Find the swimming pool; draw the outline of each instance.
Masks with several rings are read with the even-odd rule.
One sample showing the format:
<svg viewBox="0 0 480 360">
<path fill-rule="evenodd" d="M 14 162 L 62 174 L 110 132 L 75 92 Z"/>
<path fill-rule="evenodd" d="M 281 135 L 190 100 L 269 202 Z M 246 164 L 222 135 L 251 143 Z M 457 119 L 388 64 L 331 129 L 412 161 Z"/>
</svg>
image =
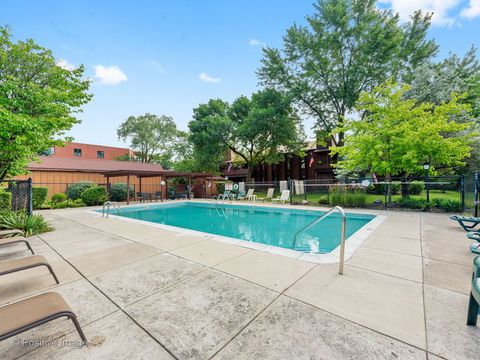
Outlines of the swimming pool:
<svg viewBox="0 0 480 360">
<path fill-rule="evenodd" d="M 173 226 L 236 239 L 310 253 L 324 254 L 332 251 L 340 244 L 341 236 L 340 231 L 341 218 L 339 214 L 334 213 L 307 230 L 299 234 L 294 245 L 294 238 L 296 233 L 325 212 L 314 210 L 303 210 L 257 206 L 226 204 L 194 202 L 174 202 L 176 203 L 128 207 L 121 210 L 111 210 L 111 214 L 149 222 Z M 346 230 L 347 242 L 349 237 L 373 219 L 375 215 L 347 213 L 347 226 Z"/>
</svg>

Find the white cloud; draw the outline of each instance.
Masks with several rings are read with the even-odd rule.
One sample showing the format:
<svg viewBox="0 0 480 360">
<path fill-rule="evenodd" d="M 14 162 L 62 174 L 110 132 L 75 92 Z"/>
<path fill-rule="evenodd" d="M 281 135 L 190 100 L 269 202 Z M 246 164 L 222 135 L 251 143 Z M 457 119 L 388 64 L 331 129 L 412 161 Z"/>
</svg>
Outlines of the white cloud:
<svg viewBox="0 0 480 360">
<path fill-rule="evenodd" d="M 99 80 L 101 84 L 108 85 L 114 85 L 118 84 L 127 80 L 127 76 L 117 65 L 109 66 L 99 65 L 95 65 L 95 77 Z"/>
<path fill-rule="evenodd" d="M 149 65 L 153 67 L 160 73 L 164 73 L 165 71 L 165 69 L 161 63 L 156 60 L 152 59 L 151 58 L 148 62 Z"/>
<path fill-rule="evenodd" d="M 379 0 L 380 3 L 389 4 L 394 11 L 399 13 L 401 20 L 408 21 L 410 15 L 415 11 L 420 9 L 424 12 L 433 12 L 432 23 L 433 24 L 441 26 L 452 26 L 457 23 L 455 17 L 451 13 L 452 10 L 460 4 L 460 0 Z M 479 0 L 470 0 L 474 2 Z"/>
<path fill-rule="evenodd" d="M 470 0 L 469 3 L 468 7 L 464 8 L 461 12 L 461 16 L 470 19 L 472 19 L 480 16 L 480 0 Z"/>
<path fill-rule="evenodd" d="M 75 66 L 67 61 L 68 60 L 63 59 L 59 59 L 56 64 L 58 66 L 66 70 L 72 71 L 73 70 L 77 67 Z"/>
<path fill-rule="evenodd" d="M 209 75 L 205 73 L 202 73 L 198 76 L 201 81 L 209 83 L 217 83 L 221 81 L 221 78 L 216 78 Z"/>
<path fill-rule="evenodd" d="M 263 42 L 262 42 L 259 40 L 251 38 L 248 42 L 251 47 L 264 47 L 267 45 Z"/>
</svg>

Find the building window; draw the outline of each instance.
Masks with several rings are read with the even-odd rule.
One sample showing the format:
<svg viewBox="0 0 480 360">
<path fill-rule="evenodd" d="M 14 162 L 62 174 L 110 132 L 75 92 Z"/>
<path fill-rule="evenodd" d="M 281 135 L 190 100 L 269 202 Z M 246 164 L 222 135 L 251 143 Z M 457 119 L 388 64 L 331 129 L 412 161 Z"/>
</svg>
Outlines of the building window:
<svg viewBox="0 0 480 360">
<path fill-rule="evenodd" d="M 40 155 L 45 156 L 50 156 L 55 154 L 55 147 L 51 147 L 47 149 L 40 153 Z"/>
<path fill-rule="evenodd" d="M 79 157 L 83 156 L 82 155 L 82 149 L 76 148 L 74 148 L 74 156 Z"/>
<path fill-rule="evenodd" d="M 105 155 L 104 152 L 105 151 L 97 151 L 97 158 L 102 159 L 103 159 Z"/>
</svg>

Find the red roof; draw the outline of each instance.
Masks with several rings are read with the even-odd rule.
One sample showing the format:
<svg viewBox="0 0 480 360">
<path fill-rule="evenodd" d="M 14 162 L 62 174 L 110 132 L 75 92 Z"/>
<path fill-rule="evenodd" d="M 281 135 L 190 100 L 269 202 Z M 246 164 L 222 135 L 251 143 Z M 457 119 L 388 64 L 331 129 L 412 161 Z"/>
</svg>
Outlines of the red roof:
<svg viewBox="0 0 480 360">
<path fill-rule="evenodd" d="M 66 158 L 42 156 L 39 163 L 38 162 L 34 162 L 29 165 L 29 171 L 64 171 L 81 172 L 104 173 L 116 171 L 149 172 L 153 172 L 164 171 L 161 165 L 157 164 L 127 161 L 123 161 L 96 159 L 88 159 Z"/>
</svg>

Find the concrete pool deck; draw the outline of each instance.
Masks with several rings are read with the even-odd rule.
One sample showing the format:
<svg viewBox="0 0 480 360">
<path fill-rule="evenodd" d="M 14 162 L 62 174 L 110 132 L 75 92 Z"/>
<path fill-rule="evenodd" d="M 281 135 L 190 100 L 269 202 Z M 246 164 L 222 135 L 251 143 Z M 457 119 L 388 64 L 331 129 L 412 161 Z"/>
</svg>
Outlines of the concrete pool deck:
<svg viewBox="0 0 480 360">
<path fill-rule="evenodd" d="M 31 238 L 33 250 L 49 259 L 62 284 L 56 285 L 46 269 L 34 269 L 1 277 L 0 306 L 37 293 L 54 290 L 61 293 L 76 313 L 90 343 L 87 348 L 76 348 L 67 341 L 77 341 L 78 335 L 69 320 L 57 320 L 0 343 L 0 359 L 280 359 L 480 359 L 480 328 L 465 326 L 472 261 L 465 232 L 445 214 L 385 211 L 358 211 L 383 215 L 385 219 L 346 263 L 344 276 L 338 275 L 338 264 L 317 264 L 212 240 L 204 237 L 115 219 L 98 217 L 82 209 L 42 211 L 54 227 L 54 231 Z M 21 245 L 0 250 L 0 261 L 30 254 Z"/>
</svg>

